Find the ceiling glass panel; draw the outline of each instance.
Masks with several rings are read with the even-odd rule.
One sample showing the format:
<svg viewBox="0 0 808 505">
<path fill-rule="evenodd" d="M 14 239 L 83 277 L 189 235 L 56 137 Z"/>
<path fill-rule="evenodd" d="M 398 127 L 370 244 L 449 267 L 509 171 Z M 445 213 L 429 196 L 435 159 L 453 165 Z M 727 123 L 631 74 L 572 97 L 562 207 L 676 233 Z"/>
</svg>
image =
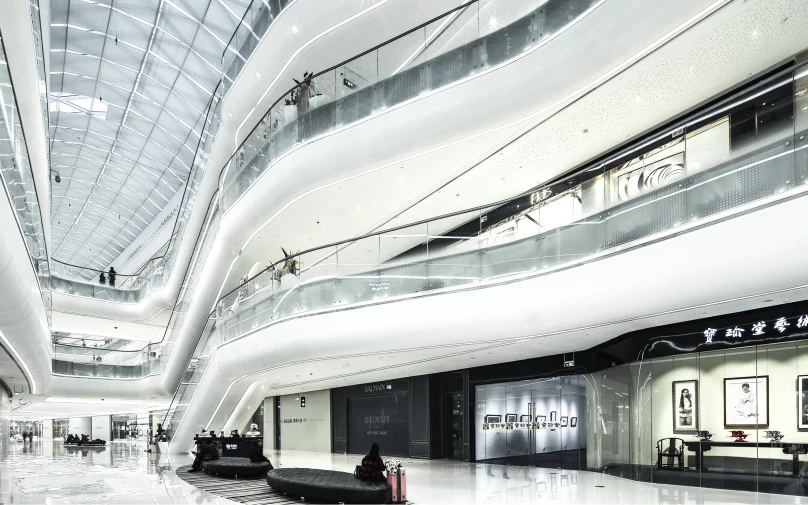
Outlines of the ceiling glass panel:
<svg viewBox="0 0 808 505">
<path fill-rule="evenodd" d="M 106 269 L 149 226 L 187 181 L 200 133 L 194 129 L 221 77 L 219 64 L 223 50 L 250 0 L 52 0 L 51 5 L 51 151 L 53 168 L 60 173 L 62 182 L 53 184 L 52 194 L 53 258 L 91 268 Z"/>
</svg>

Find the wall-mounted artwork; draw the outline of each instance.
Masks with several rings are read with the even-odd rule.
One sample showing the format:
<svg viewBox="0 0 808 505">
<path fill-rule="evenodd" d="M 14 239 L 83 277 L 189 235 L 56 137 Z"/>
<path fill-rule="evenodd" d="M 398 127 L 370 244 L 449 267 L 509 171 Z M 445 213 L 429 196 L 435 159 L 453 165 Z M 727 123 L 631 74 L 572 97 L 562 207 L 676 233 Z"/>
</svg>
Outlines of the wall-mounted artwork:
<svg viewBox="0 0 808 505">
<path fill-rule="evenodd" d="M 546 422 L 546 416 L 542 415 L 537 415 L 536 418 L 536 422 L 538 423 L 542 423 Z"/>
<path fill-rule="evenodd" d="M 560 420 L 561 424 L 561 427 L 567 427 L 568 425 L 568 416 L 561 416 Z"/>
<path fill-rule="evenodd" d="M 491 423 L 501 423 L 501 415 L 486 415 L 485 418 L 485 422 L 490 424 Z"/>
<path fill-rule="evenodd" d="M 798 376 L 798 429 L 808 429 L 808 375 Z"/>
<path fill-rule="evenodd" d="M 550 422 L 556 422 L 557 420 L 557 415 L 556 411 L 551 411 L 550 414 Z"/>
<path fill-rule="evenodd" d="M 508 423 L 512 423 L 517 422 L 517 414 L 506 414 L 505 422 Z"/>
<path fill-rule="evenodd" d="M 673 416 L 673 429 L 674 433 L 694 433 L 698 431 L 698 380 L 686 380 L 684 381 L 673 381 L 672 386 Z"/>
<path fill-rule="evenodd" d="M 571 417 L 570 422 L 570 427 L 577 427 L 578 419 L 577 417 Z"/>
<path fill-rule="evenodd" d="M 749 428 L 768 427 L 769 423 L 768 414 L 768 375 L 758 377 L 724 378 L 724 427 L 745 427 Z"/>
<path fill-rule="evenodd" d="M 520 422 L 531 422 L 531 416 L 529 415 L 521 415 L 520 418 Z"/>
</svg>

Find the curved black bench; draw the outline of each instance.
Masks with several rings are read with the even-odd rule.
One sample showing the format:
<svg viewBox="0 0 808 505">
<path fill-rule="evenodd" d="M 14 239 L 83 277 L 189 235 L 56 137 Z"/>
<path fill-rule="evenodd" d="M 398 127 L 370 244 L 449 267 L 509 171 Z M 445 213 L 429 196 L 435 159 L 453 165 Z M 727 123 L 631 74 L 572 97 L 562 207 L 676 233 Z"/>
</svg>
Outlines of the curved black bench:
<svg viewBox="0 0 808 505">
<path fill-rule="evenodd" d="M 332 503 L 380 504 L 387 503 L 391 498 L 391 487 L 385 482 L 368 482 L 357 479 L 351 473 L 303 468 L 284 468 L 270 471 L 266 476 L 267 483 L 274 489 L 289 495 L 298 496 L 308 500 Z"/>
<path fill-rule="evenodd" d="M 233 457 L 225 457 L 215 460 L 203 461 L 202 466 L 203 470 L 209 473 L 219 476 L 224 476 L 240 478 L 259 477 L 267 473 L 271 466 L 269 462 L 261 462 L 255 463 L 251 462 L 249 458 Z"/>
</svg>

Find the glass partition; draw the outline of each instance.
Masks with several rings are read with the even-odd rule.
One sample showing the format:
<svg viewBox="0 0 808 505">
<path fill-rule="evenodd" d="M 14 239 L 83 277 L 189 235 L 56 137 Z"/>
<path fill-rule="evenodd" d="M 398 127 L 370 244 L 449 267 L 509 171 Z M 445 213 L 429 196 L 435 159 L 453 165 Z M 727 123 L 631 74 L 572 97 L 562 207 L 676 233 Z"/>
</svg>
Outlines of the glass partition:
<svg viewBox="0 0 808 505">
<path fill-rule="evenodd" d="M 802 479 L 808 445 L 808 376 L 803 374 L 808 358 L 808 344 L 804 341 L 790 341 L 732 349 L 701 352 L 643 360 L 586 375 L 587 414 L 591 422 L 585 467 L 590 470 L 647 482 L 803 496 L 808 494 Z"/>
</svg>

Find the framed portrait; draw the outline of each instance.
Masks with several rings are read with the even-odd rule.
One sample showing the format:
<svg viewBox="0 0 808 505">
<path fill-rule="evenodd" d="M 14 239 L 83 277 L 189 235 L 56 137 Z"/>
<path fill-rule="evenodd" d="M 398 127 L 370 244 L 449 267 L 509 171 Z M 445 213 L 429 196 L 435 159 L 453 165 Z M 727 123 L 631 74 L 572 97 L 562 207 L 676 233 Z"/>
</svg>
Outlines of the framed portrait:
<svg viewBox="0 0 808 505">
<path fill-rule="evenodd" d="M 508 423 L 513 423 L 517 422 L 517 414 L 506 414 L 505 422 Z"/>
<path fill-rule="evenodd" d="M 570 422 L 570 427 L 577 427 L 578 419 L 577 417 L 571 417 Z"/>
<path fill-rule="evenodd" d="M 697 433 L 699 424 L 698 419 L 699 404 L 698 401 L 698 380 L 672 381 L 673 423 L 673 429 L 674 433 Z"/>
<path fill-rule="evenodd" d="M 808 375 L 798 376 L 798 429 L 808 429 Z"/>
<path fill-rule="evenodd" d="M 556 411 L 551 411 L 550 414 L 550 422 L 556 422 L 557 420 L 557 415 Z"/>
<path fill-rule="evenodd" d="M 520 418 L 520 422 L 531 422 L 531 416 L 529 415 L 521 415 Z"/>
<path fill-rule="evenodd" d="M 561 416 L 560 420 L 561 424 L 561 427 L 567 427 L 568 425 L 568 416 Z"/>
<path fill-rule="evenodd" d="M 768 427 L 769 423 L 768 413 L 769 409 L 768 376 L 753 377 L 724 378 L 724 427 L 752 428 L 761 427 Z"/>
<path fill-rule="evenodd" d="M 501 423 L 501 415 L 486 415 L 485 418 L 485 422 L 490 424 L 491 423 Z"/>
<path fill-rule="evenodd" d="M 546 422 L 546 416 L 542 415 L 537 415 L 536 418 L 536 422 L 538 423 L 542 423 Z"/>
</svg>

